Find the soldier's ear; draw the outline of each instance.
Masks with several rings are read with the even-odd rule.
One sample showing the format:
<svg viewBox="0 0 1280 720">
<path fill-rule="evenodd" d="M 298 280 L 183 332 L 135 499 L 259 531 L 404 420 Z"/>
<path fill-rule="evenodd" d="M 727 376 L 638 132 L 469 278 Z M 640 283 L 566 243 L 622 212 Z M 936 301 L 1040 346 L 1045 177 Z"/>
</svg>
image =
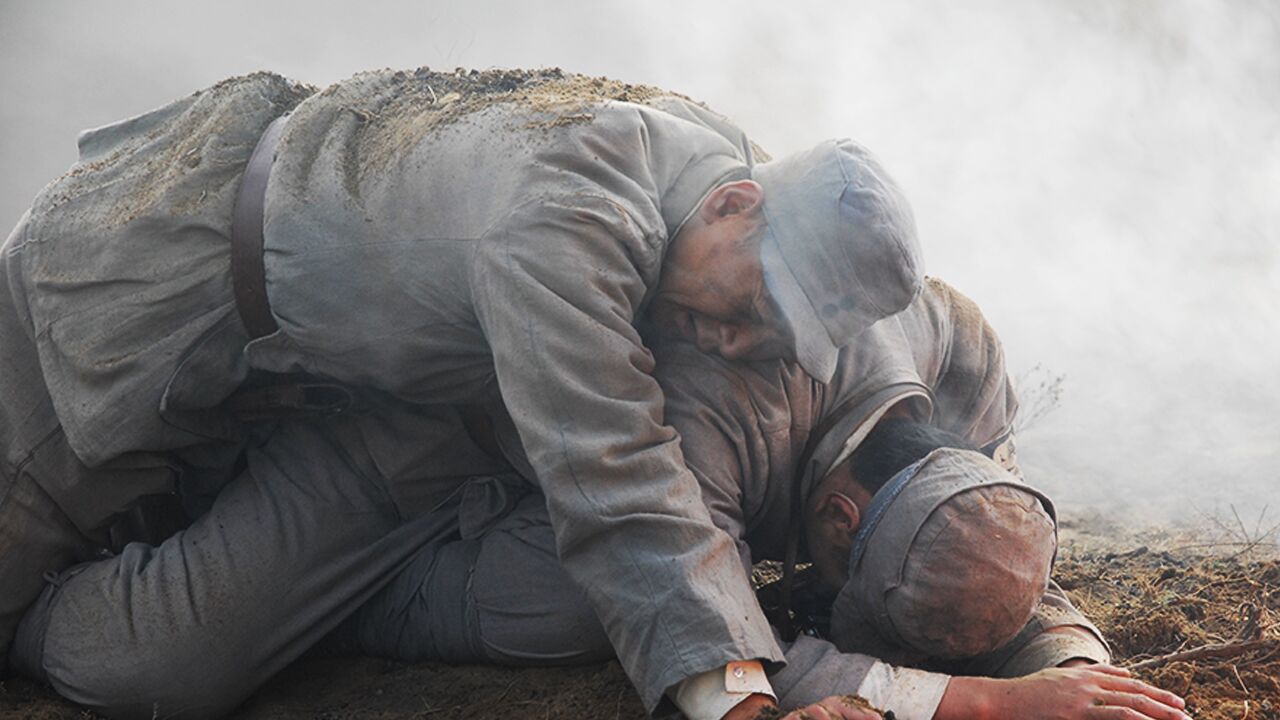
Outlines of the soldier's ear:
<svg viewBox="0 0 1280 720">
<path fill-rule="evenodd" d="M 763 188 L 756 182 L 748 179 L 725 183 L 712 190 L 704 200 L 699 212 L 703 221 L 709 224 L 728 216 L 746 213 L 753 214 L 762 211 L 764 195 Z"/>
<path fill-rule="evenodd" d="M 819 507 L 819 516 L 822 523 L 835 533 L 851 537 L 857 533 L 861 523 L 861 513 L 857 504 L 848 496 L 839 492 L 829 492 L 823 497 Z"/>
</svg>

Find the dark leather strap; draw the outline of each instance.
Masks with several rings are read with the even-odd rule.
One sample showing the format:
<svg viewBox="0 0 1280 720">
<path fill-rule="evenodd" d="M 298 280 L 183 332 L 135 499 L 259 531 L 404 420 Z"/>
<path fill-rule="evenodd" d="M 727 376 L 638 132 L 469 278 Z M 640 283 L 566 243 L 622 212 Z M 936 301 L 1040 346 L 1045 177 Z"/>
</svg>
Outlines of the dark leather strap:
<svg viewBox="0 0 1280 720">
<path fill-rule="evenodd" d="M 810 466 L 817 449 L 822 440 L 857 402 L 857 398 L 849 398 L 831 412 L 811 430 L 797 465 L 790 490 L 789 509 L 783 570 L 779 591 L 780 602 L 779 620 L 782 624 L 777 628 L 785 641 L 792 642 L 797 637 L 799 630 L 793 619 L 792 606 L 793 594 L 804 524 L 804 488 L 807 475 L 814 470 Z"/>
<path fill-rule="evenodd" d="M 261 338 L 279 330 L 271 311 L 266 292 L 263 227 L 266 188 L 277 144 L 285 126 L 286 115 L 275 119 L 266 129 L 256 145 L 243 176 L 236 199 L 231 230 L 231 268 L 234 297 L 240 317 L 251 338 Z"/>
</svg>

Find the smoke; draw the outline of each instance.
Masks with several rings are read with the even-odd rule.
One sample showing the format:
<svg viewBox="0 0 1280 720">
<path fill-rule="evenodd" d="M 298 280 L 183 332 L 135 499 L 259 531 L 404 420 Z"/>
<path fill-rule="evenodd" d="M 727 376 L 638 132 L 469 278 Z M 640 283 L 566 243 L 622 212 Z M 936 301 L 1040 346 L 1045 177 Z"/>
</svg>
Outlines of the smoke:
<svg viewBox="0 0 1280 720">
<path fill-rule="evenodd" d="M 229 75 L 266 68 L 321 85 L 374 67 L 551 66 L 661 85 L 702 100 L 733 118 L 774 155 L 800 149 L 826 137 L 852 136 L 877 151 L 913 200 L 930 270 L 976 299 L 1003 337 L 1015 376 L 1038 364 L 1066 377 L 1060 407 L 1022 434 L 1021 451 L 1029 477 L 1069 507 L 1144 508 L 1169 516 L 1273 506 L 1280 516 L 1280 37 L 1280 7 L 1271 1 L 1053 0 L 1042 2 L 810 2 L 782 11 L 777 3 L 490 2 L 276 3 L 244 0 L 179 7 L 136 0 L 94 4 L 48 1 L 0 4 L 0 220 L 15 221 L 40 186 L 73 162 L 75 132 L 148 109 Z"/>
</svg>

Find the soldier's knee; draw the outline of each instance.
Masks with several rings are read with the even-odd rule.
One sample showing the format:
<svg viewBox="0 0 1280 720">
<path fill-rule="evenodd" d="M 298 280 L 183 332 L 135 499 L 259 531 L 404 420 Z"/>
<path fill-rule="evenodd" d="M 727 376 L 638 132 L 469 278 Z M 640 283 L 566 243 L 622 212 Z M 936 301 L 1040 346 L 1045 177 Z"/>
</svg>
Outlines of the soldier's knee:
<svg viewBox="0 0 1280 720">
<path fill-rule="evenodd" d="M 92 556 L 94 547 L 32 478 L 24 473 L 12 478 L 0 468 L 0 589 L 0 665 L 1 674 L 19 622 L 46 586 L 45 574 L 63 570 Z"/>
<path fill-rule="evenodd" d="M 176 633 L 165 641 L 140 641 L 126 603 L 69 603 L 64 593 L 81 590 L 69 584 L 80 571 L 95 569 L 91 563 L 74 568 L 56 578 L 22 619 L 12 655 L 16 671 L 47 683 L 64 697 L 109 718 L 149 720 L 158 717 L 196 720 L 225 716 L 256 687 L 245 675 L 246 669 L 228 657 L 216 658 L 209 638 L 196 633 Z"/>
<path fill-rule="evenodd" d="M 65 698 L 88 707 L 104 717 L 123 720 L 151 720 L 156 717 L 189 720 L 223 717 L 251 693 L 255 685 L 245 682 L 242 672 L 233 666 L 203 657 L 185 643 L 114 648 L 77 648 L 63 638 L 51 637 L 44 655 L 44 667 L 48 683 Z"/>
<path fill-rule="evenodd" d="M 546 601 L 523 607 L 508 607 L 480 606 L 478 614 L 479 637 L 488 658 L 494 662 L 518 665 L 571 665 L 597 662 L 614 657 L 613 649 L 598 619 L 585 598 L 568 584 L 562 596 L 553 601 L 545 593 L 538 599 Z"/>
<path fill-rule="evenodd" d="M 583 592 L 572 582 L 555 557 L 553 540 L 548 527 L 508 534 L 500 533 L 486 539 L 486 544 L 477 561 L 471 584 L 480 640 L 489 659 L 495 662 L 524 665 L 558 665 L 590 663 L 610 658 L 614 653 L 601 624 Z"/>
</svg>

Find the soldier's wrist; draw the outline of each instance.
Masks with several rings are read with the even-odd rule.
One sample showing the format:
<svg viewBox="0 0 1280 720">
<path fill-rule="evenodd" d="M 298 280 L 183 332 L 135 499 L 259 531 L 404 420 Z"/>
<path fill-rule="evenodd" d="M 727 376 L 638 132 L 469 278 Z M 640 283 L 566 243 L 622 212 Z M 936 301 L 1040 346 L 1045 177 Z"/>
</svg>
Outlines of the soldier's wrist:
<svg viewBox="0 0 1280 720">
<path fill-rule="evenodd" d="M 993 717 L 994 704 L 992 699 L 996 681 L 986 678 L 957 676 L 952 677 L 934 715 L 932 720 L 986 720 Z"/>
<path fill-rule="evenodd" d="M 783 715 L 772 698 L 762 694 L 752 694 L 737 704 L 724 715 L 722 720 L 775 720 Z"/>
</svg>

